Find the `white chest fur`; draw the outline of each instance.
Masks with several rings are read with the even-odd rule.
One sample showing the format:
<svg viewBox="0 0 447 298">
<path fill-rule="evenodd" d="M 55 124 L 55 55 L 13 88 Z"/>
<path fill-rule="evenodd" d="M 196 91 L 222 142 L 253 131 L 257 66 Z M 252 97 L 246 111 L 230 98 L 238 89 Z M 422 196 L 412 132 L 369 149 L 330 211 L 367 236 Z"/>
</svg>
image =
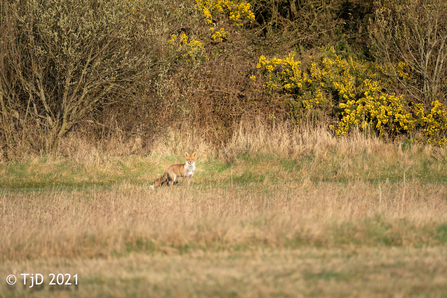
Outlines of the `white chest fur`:
<svg viewBox="0 0 447 298">
<path fill-rule="evenodd" d="M 194 175 L 195 169 L 195 161 L 187 161 L 185 164 L 184 171 L 185 169 L 184 176 L 185 177 L 192 177 Z"/>
</svg>

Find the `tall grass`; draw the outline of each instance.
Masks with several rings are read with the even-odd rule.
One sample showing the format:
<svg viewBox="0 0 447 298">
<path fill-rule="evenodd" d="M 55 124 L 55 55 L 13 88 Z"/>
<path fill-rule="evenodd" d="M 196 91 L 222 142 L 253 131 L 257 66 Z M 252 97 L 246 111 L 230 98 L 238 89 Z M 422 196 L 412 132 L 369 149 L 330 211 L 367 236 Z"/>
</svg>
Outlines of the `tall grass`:
<svg viewBox="0 0 447 298">
<path fill-rule="evenodd" d="M 131 251 L 178 253 L 199 250 L 210 251 L 248 249 L 258 246 L 276 248 L 308 246 L 337 247 L 347 244 L 404 246 L 433 245 L 445 243 L 441 234 L 447 220 L 447 189 L 444 184 L 445 150 L 425 146 L 396 144 L 385 144 L 379 139 L 366 137 L 358 132 L 340 140 L 323 129 L 307 130 L 276 124 L 268 127 L 258 122 L 244 122 L 223 149 L 215 149 L 193 132 L 179 133 L 171 130 L 162 138 L 156 139 L 146 155 L 123 156 L 131 146 L 125 143 L 111 145 L 109 151 L 86 145 L 76 138 L 64 141 L 58 156 L 47 159 L 34 157 L 25 162 L 1 165 L 2 183 L 5 187 L 0 191 L 1 231 L 0 255 L 3 261 L 46 258 L 60 256 L 67 258 L 113 256 L 126 254 Z M 183 161 L 182 152 L 198 150 L 197 170 L 190 192 L 181 187 L 162 188 L 152 193 L 148 187 L 171 163 Z M 73 148 L 71 155 L 65 155 L 67 148 Z"/>
<path fill-rule="evenodd" d="M 444 252 L 447 242 L 447 181 L 445 150 L 411 143 L 388 143 L 356 132 L 345 138 L 335 137 L 322 128 L 310 130 L 276 123 L 268 124 L 248 120 L 243 122 L 224 146 L 215 146 L 193 131 L 168 130 L 150 142 L 117 136 L 96 144 L 89 142 L 85 136 L 73 134 L 64 139 L 55 155 L 30 155 L 21 161 L 0 163 L 0 272 L 1 276 L 33 270 L 47 274 L 56 270 L 81 275 L 82 283 L 71 295 L 79 297 L 126 296 L 145 297 L 149 295 L 162 297 L 213 296 L 294 296 L 297 291 L 305 296 L 357 296 L 380 297 L 416 293 L 420 296 L 437 297 L 446 289 L 441 267 L 445 264 Z M 149 185 L 171 164 L 184 161 L 183 152 L 198 151 L 197 168 L 190 190 L 179 186 L 150 190 Z M 59 292 L 19 290 L 14 287 L 5 292 L 0 291 L 0 297 L 49 296 Z M 429 266 L 423 270 L 415 269 L 422 263 Z M 385 283 L 374 282 L 385 277 Z"/>
<path fill-rule="evenodd" d="M 190 192 L 180 188 L 165 188 L 152 193 L 147 188 L 124 183 L 112 190 L 79 190 L 70 192 L 54 191 L 47 193 L 32 192 L 23 194 L 4 191 L 0 194 L 2 224 L 0 249 L 1 261 L 49 258 L 58 256 L 66 258 L 93 257 L 113 257 L 135 251 L 173 253 L 177 254 L 197 250 L 210 251 L 252 249 L 258 246 L 272 248 L 290 248 L 306 246 L 329 247 L 340 247 L 344 245 L 373 246 L 422 246 L 446 243 L 441 231 L 447 224 L 447 189 L 440 185 L 415 184 L 411 186 L 387 184 L 378 187 L 360 182 L 343 185 L 329 183 L 317 185 L 305 181 L 296 185 L 284 185 L 280 187 L 241 187 L 208 190 L 205 184 Z"/>
<path fill-rule="evenodd" d="M 198 166 L 194 181 L 201 185 L 209 185 L 217 187 L 231 183 L 258 183 L 279 185 L 285 182 L 294 183 L 309 180 L 313 182 L 346 182 L 364 181 L 378 184 L 390 182 L 403 184 L 408 187 L 417 182 L 441 183 L 447 181 L 447 173 L 444 169 L 447 165 L 446 150 L 428 145 L 418 145 L 409 141 L 388 143 L 356 131 L 346 137 L 338 138 L 323 128 L 308 129 L 275 123 L 268 125 L 258 121 L 243 121 L 227 143 L 222 146 L 215 146 L 198 133 L 190 130 L 168 130 L 150 141 L 115 136 L 95 144 L 89 141 L 86 136 L 75 134 L 63 139 L 55 155 L 30 155 L 21 161 L 0 163 L 0 185 L 11 188 L 29 187 L 33 185 L 47 186 L 72 185 L 76 187 L 88 185 L 112 185 L 123 182 L 135 183 L 141 185 L 151 182 L 160 175 L 170 164 L 183 162 L 185 152 L 198 152 Z"/>
</svg>

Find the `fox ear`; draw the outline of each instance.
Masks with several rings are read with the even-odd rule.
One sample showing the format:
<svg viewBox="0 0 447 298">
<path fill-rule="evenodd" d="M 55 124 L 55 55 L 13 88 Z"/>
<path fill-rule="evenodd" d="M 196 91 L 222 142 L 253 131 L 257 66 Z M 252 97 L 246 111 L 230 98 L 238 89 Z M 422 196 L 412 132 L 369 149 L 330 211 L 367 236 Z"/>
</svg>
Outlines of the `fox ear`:
<svg viewBox="0 0 447 298">
<path fill-rule="evenodd" d="M 185 152 L 185 157 L 188 157 L 189 155 L 189 153 L 187 152 Z"/>
<path fill-rule="evenodd" d="M 196 157 L 196 152 L 195 152 L 191 155 L 194 157 Z"/>
</svg>

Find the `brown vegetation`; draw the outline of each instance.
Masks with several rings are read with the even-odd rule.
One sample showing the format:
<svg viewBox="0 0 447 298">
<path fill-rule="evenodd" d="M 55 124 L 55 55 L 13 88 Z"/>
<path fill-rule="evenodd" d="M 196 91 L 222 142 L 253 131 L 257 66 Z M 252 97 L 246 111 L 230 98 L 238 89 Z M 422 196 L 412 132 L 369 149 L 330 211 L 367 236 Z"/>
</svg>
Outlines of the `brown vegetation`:
<svg viewBox="0 0 447 298">
<path fill-rule="evenodd" d="M 421 54 L 428 59 L 418 60 L 414 47 L 423 41 L 415 39 L 400 49 L 404 54 L 395 56 L 397 43 L 386 45 L 387 19 L 395 15 L 380 13 L 386 4 L 370 1 L 254 1 L 251 6 L 255 22 L 234 26 L 225 14 L 213 16 L 214 26 L 229 35 L 224 41 L 218 42 L 210 38 L 210 26 L 193 2 L 171 1 L 115 1 L 96 1 L 89 6 L 77 1 L 39 1 L 31 3 L 6 3 L 1 6 L 0 33 L 0 75 L 1 155 L 3 159 L 11 160 L 31 154 L 54 153 L 63 140 L 79 134 L 87 135 L 89 143 L 107 142 L 108 138 L 138 140 L 137 153 L 144 153 L 155 148 L 153 142 L 168 130 L 193 131 L 201 136 L 216 149 L 221 148 L 239 128 L 241 121 L 257 117 L 266 123 L 274 116 L 275 121 L 296 123 L 292 111 L 296 112 L 296 95 L 279 91 L 266 92 L 262 77 L 255 67 L 260 55 L 281 56 L 295 50 L 297 58 L 307 64 L 310 55 L 319 57 L 322 47 L 333 45 L 340 53 L 390 64 L 400 62 L 402 56 L 415 72 L 411 81 L 399 82 L 387 87 L 390 93 L 412 93 L 415 97 L 414 102 L 425 102 L 427 110 L 434 99 L 442 100 L 444 92 L 442 81 L 445 75 L 443 23 L 434 18 L 423 21 L 436 27 L 425 26 L 432 42 Z M 322 117 L 312 118 L 318 111 L 309 114 L 305 125 L 334 123 L 340 116 L 339 108 L 331 105 Z M 403 3 L 391 7 L 404 21 L 407 10 L 399 10 Z M 174 34 L 179 44 L 170 43 Z M 417 26 L 410 17 L 407 25 Z M 403 38 L 398 32 L 393 32 L 396 39 Z M 377 46 L 370 48 L 371 38 Z M 368 27 L 370 17 L 373 23 Z"/>
<path fill-rule="evenodd" d="M 173 131 L 154 141 L 155 148 L 148 156 L 128 155 L 134 145 L 113 139 L 108 144 L 107 154 L 78 137 L 77 142 L 61 143 L 59 154 L 48 158 L 31 157 L 26 161 L 0 165 L 1 183 L 5 187 L 0 190 L 0 237 L 1 275 L 32 271 L 48 274 L 54 271 L 78 273 L 80 282 L 77 291 L 67 289 L 71 295 L 82 297 L 99 297 L 113 293 L 115 297 L 146 296 L 171 297 L 175 292 L 180 297 L 192 296 L 269 295 L 292 295 L 299 290 L 303 296 L 364 295 L 377 297 L 399 293 L 438 296 L 445 290 L 445 251 L 447 212 L 445 178 L 445 149 L 414 145 L 407 148 L 356 133 L 341 140 L 324 130 L 306 130 L 278 124 L 266 126 L 259 121 L 242 123 L 223 149 L 217 150 L 197 134 Z M 165 167 L 182 158 L 182 152 L 192 147 L 202 150 L 190 191 L 180 187 L 162 187 L 153 192 L 148 186 Z M 23 295 L 47 296 L 56 295 L 45 287 L 41 291 L 8 287 L 0 297 Z"/>
<path fill-rule="evenodd" d="M 307 179 L 298 184 L 252 187 L 216 188 L 202 184 L 190 193 L 180 188 L 166 188 L 154 193 L 144 187 L 124 183 L 110 191 L 100 190 L 58 191 L 39 193 L 18 194 L 7 191 L 2 193 L 2 242 L 0 247 L 2 262 L 42 259 L 61 257 L 70 259 L 79 258 L 109 258 L 137 251 L 150 253 L 161 252 L 176 254 L 199 250 L 210 251 L 263 248 L 296 248 L 304 246 L 311 246 L 331 248 L 349 246 L 401 246 L 410 247 L 440 244 L 436 238 L 437 228 L 446 222 L 447 206 L 443 198 L 447 196 L 446 188 L 439 185 L 426 185 L 414 182 L 409 185 L 384 184 L 376 186 L 358 182 L 341 185 L 334 183 L 323 183 L 316 185 Z"/>
</svg>

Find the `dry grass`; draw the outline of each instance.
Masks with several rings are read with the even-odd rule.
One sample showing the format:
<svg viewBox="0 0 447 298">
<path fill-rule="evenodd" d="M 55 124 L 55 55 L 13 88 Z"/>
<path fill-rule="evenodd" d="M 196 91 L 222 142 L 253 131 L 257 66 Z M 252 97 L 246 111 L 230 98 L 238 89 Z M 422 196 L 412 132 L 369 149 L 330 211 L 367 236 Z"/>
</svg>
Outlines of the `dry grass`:
<svg viewBox="0 0 447 298">
<path fill-rule="evenodd" d="M 82 297 L 126 297 L 131 294 L 138 296 L 201 296 L 205 297 L 250 296 L 308 296 L 351 296 L 364 295 L 380 297 L 398 294 L 410 294 L 415 290 L 428 297 L 439 296 L 445 289 L 445 237 L 443 233 L 447 220 L 447 189 L 441 186 L 427 185 L 416 185 L 402 197 L 403 186 L 390 184 L 381 186 L 381 193 L 376 187 L 360 182 L 355 184 L 341 185 L 330 183 L 316 186 L 307 180 L 300 184 L 271 190 L 255 187 L 240 187 L 216 190 L 196 189 L 188 193 L 180 188 L 163 188 L 156 192 L 148 191 L 146 187 L 123 184 L 111 190 L 92 190 L 65 192 L 55 191 L 22 194 L 3 192 L 1 196 L 2 223 L 0 250 L 3 277 L 8 274 L 33 271 L 47 274 L 54 271 L 78 273 L 80 277 L 79 292 L 71 294 Z M 4 292 L 3 297 L 30 293 L 29 288 Z M 52 292 L 43 291 L 32 294 L 46 296 Z"/>
<path fill-rule="evenodd" d="M 135 253 L 122 258 L 104 259 L 81 259 L 69 261 L 62 259 L 54 259 L 49 262 L 37 262 L 25 261 L 18 264 L 5 264 L 0 270 L 1 275 L 23 272 L 41 272 L 45 277 L 52 272 L 64 272 L 77 273 L 80 277 L 78 287 L 60 287 L 61 290 L 49 290 L 48 285 L 37 291 L 19 286 L 7 288 L 0 286 L 0 297 L 243 297 L 431 297 L 444 297 L 447 287 L 445 250 L 436 247 L 419 249 L 413 248 L 403 248 L 385 249 L 379 248 L 345 249 L 334 248 L 330 249 L 303 248 L 298 250 L 256 251 L 230 253 L 226 252 L 214 253 L 199 252 L 185 256 L 150 255 Z"/>
<path fill-rule="evenodd" d="M 333 183 L 317 185 L 304 181 L 301 185 L 289 186 L 271 190 L 260 188 L 241 187 L 224 190 L 197 190 L 186 193 L 182 188 L 172 189 L 167 188 L 152 192 L 145 187 L 122 185 L 110 191 L 98 190 L 17 194 L 5 192 L 1 195 L 3 228 L 1 232 L 0 254 L 3 261 L 10 260 L 38 259 L 43 257 L 58 256 L 67 258 L 88 257 L 112 257 L 134 251 L 181 253 L 193 250 L 219 250 L 250 249 L 259 245 L 272 248 L 298 247 L 305 245 L 328 247 L 348 245 L 387 245 L 408 246 L 437 244 L 436 229 L 447 221 L 447 187 L 418 185 L 407 190 L 404 198 L 402 186 L 394 185 L 371 186 L 360 182 L 341 186 Z"/>
<path fill-rule="evenodd" d="M 335 149 L 342 154 L 362 151 L 366 149 L 369 153 L 387 146 L 377 138 L 373 137 L 366 137 L 359 132 L 355 132 L 344 138 L 340 138 L 336 137 L 325 128 L 319 127 L 311 129 L 304 127 L 291 127 L 287 124 L 272 124 L 268 127 L 258 119 L 255 121 L 249 121 L 241 122 L 239 129 L 234 133 L 232 138 L 220 152 L 220 156 L 226 156 L 233 158 L 242 152 L 249 151 L 252 153 L 260 152 L 265 153 L 269 153 L 289 158 L 299 158 L 304 155 L 313 154 L 320 156 L 325 154 L 330 150 Z"/>
<path fill-rule="evenodd" d="M 400 296 L 441 297 L 447 291 L 445 249 L 447 242 L 447 188 L 445 184 L 445 150 L 429 147 L 386 144 L 379 140 L 356 134 L 339 140 L 322 129 L 313 131 L 293 129 L 283 125 L 268 126 L 244 124 L 226 146 L 217 150 L 193 133 L 181 135 L 172 132 L 155 141 L 149 155 L 117 156 L 77 140 L 65 140 L 78 146 L 67 159 L 64 154 L 50 158 L 34 157 L 22 162 L 0 165 L 1 183 L 6 186 L 0 190 L 0 275 L 35 271 L 47 274 L 54 271 L 78 273 L 81 281 L 76 291 L 34 291 L 19 287 L 7 287 L 8 291 L 0 291 L 0 297 L 44 296 L 111 297 L 173 297 L 243 297 L 258 296 L 308 297 L 389 297 Z M 190 192 L 181 187 L 161 188 L 151 192 L 147 186 L 170 164 L 177 160 L 182 153 L 196 148 L 202 153 Z M 116 145 L 111 152 L 126 151 L 131 145 L 124 143 L 124 149 Z M 34 182 L 39 187 L 27 187 Z"/>
</svg>

